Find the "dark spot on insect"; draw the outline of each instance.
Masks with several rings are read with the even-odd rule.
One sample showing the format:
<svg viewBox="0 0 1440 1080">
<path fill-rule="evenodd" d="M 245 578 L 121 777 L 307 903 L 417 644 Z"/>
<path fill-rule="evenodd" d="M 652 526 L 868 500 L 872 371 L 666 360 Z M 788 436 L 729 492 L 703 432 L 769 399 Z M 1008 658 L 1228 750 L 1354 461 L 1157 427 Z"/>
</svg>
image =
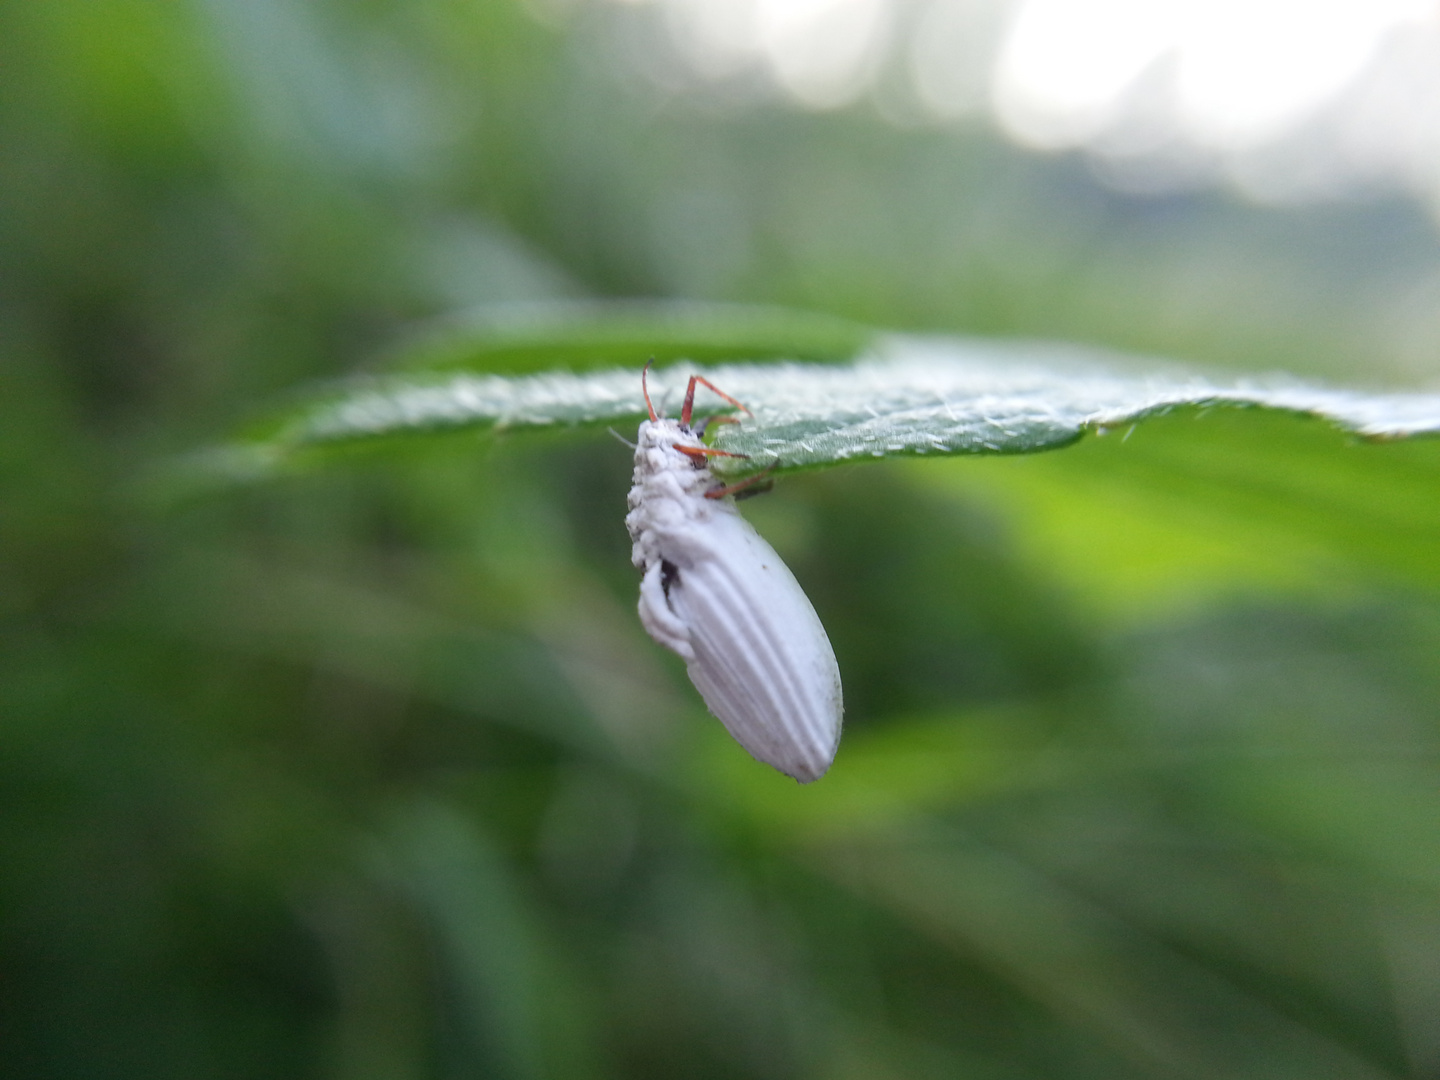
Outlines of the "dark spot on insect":
<svg viewBox="0 0 1440 1080">
<path fill-rule="evenodd" d="M 675 564 L 667 560 L 662 560 L 661 568 L 662 574 L 661 579 L 662 589 L 668 599 L 671 587 L 678 580 L 679 574 L 679 569 Z"/>
</svg>

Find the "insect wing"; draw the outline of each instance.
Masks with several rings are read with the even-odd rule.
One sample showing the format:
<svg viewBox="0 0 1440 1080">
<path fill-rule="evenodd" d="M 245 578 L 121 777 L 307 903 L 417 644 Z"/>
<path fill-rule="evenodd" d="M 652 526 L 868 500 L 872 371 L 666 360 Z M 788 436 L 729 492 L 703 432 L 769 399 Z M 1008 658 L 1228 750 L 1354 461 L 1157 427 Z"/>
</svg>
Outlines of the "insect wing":
<svg viewBox="0 0 1440 1080">
<path fill-rule="evenodd" d="M 800 586 L 772 548 L 735 511 L 717 513 L 704 530 L 704 541 L 667 591 L 672 610 L 688 626 L 694 657 L 687 665 L 689 675 L 710 708 L 739 743 L 756 758 L 805 783 L 819 778 L 830 767 L 839 739 L 843 707 L 838 667 L 822 624 Z"/>
</svg>

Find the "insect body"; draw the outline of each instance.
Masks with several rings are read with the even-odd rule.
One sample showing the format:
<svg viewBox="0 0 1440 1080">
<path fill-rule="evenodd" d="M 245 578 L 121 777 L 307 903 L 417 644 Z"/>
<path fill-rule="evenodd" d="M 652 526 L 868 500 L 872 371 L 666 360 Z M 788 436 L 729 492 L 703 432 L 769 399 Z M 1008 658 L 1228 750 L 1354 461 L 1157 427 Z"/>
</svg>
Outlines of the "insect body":
<svg viewBox="0 0 1440 1080">
<path fill-rule="evenodd" d="M 706 465 L 710 456 L 736 456 L 706 446 L 690 422 L 697 382 L 744 409 L 702 377 L 691 377 L 679 421 L 657 416 L 645 389 L 649 419 L 640 424 L 626 522 L 633 544 L 633 563 L 643 571 L 638 612 L 651 637 L 685 659 L 689 676 L 713 714 L 751 755 L 803 783 L 818 779 L 830 768 L 840 736 L 843 706 L 838 664 L 819 618 L 794 577 L 773 550 L 740 515 L 729 495 L 743 485 L 724 487 Z"/>
</svg>

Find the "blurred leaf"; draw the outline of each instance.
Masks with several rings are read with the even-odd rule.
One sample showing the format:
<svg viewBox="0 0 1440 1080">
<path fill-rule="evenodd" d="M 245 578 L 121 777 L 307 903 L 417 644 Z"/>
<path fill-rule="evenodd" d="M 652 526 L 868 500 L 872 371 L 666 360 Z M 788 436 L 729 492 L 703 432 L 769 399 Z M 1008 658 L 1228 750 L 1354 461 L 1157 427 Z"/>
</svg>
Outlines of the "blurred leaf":
<svg viewBox="0 0 1440 1080">
<path fill-rule="evenodd" d="M 1260 589 L 1271 593 L 1352 588 L 1360 580 L 1377 579 L 1405 587 L 1440 587 L 1440 444 L 1431 439 L 1369 441 L 1339 439 L 1326 423 L 1286 412 L 1186 409 L 1147 422 L 1134 432 L 1087 440 L 1066 454 L 986 460 L 962 469 L 916 469 L 915 482 L 957 494 L 969 506 L 978 496 L 1002 512 L 1029 572 L 1060 581 L 1090 615 L 1146 618 Z"/>
<path fill-rule="evenodd" d="M 1220 973 L 1147 934 L 1001 850 L 938 829 L 929 834 L 915 829 L 903 841 L 877 845 L 863 861 L 854 857 L 817 859 L 840 881 L 884 905 L 939 944 L 996 970 L 1056 1015 L 1110 1044 L 1122 1059 L 1158 1076 L 1302 1078 L 1320 1075 L 1377 1079 L 1395 1074 L 1365 1058 L 1327 1032 L 1297 1022 L 1264 996 L 1249 994 Z"/>
<path fill-rule="evenodd" d="M 698 748 L 690 782 L 730 820 L 743 821 L 780 846 L 868 837 L 924 821 L 933 813 L 961 808 L 1030 781 L 1025 771 L 1044 747 L 1049 719 L 1035 709 L 1009 708 L 963 714 L 893 718 L 877 728 L 864 728 L 848 734 L 842 744 L 843 768 L 834 769 L 826 784 L 809 791 L 757 768 L 716 724 L 706 724 L 695 736 Z"/>
<path fill-rule="evenodd" d="M 645 415 L 638 370 L 642 358 L 655 353 L 771 361 L 708 369 L 710 379 L 746 404 L 751 415 L 717 435 L 716 444 L 750 459 L 725 470 L 740 475 L 768 467 L 780 472 L 831 465 L 854 458 L 940 454 L 1018 454 L 1062 446 L 1083 436 L 1187 406 L 1249 406 L 1314 415 L 1364 437 L 1395 438 L 1440 432 L 1440 395 L 1362 392 L 1311 385 L 1284 378 L 1218 381 L 1171 368 L 1056 344 L 878 337 L 861 353 L 862 332 L 851 325 L 789 317 L 767 309 L 706 309 L 692 317 L 684 307 L 594 309 L 588 320 L 566 305 L 555 319 L 539 306 L 520 322 L 501 320 L 481 325 L 470 337 L 417 349 L 412 357 L 431 368 L 569 360 L 583 364 L 628 357 L 631 369 L 512 377 L 427 370 L 356 381 L 301 405 L 246 440 L 199 459 L 201 471 L 235 480 L 261 477 L 279 468 L 301 464 L 319 450 L 460 431 L 615 422 Z M 689 364 L 655 373 L 650 383 L 657 408 L 675 408 Z M 798 354 L 840 356 L 846 344 L 857 357 L 850 365 L 817 367 L 788 362 Z"/>
<path fill-rule="evenodd" d="M 420 911 L 443 946 L 443 956 L 452 969 L 443 974 L 454 983 L 456 999 L 449 1038 L 491 1066 L 487 1074 L 504 1077 L 583 1076 L 595 1072 L 584 1063 L 594 1060 L 593 1049 L 576 1045 L 583 1029 L 565 977 L 543 946 L 521 885 L 472 824 L 441 805 L 417 805 L 398 812 L 387 839 L 376 847 L 377 870 Z"/>
<path fill-rule="evenodd" d="M 632 366 L 650 357 L 663 364 L 671 361 L 717 362 L 743 357 L 782 357 L 794 360 L 842 360 L 851 358 L 872 340 L 875 331 L 861 324 L 823 315 L 777 307 L 676 302 L 518 303 L 489 306 L 455 319 L 413 344 L 401 357 L 406 366 L 516 374 L 549 368 L 587 369 L 612 365 Z"/>
</svg>

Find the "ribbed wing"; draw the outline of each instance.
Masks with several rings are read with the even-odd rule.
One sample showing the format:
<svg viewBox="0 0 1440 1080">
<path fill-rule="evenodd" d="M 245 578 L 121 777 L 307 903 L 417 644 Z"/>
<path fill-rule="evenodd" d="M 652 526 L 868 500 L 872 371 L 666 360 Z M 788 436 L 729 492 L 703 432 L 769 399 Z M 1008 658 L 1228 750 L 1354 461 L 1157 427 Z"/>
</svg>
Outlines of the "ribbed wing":
<svg viewBox="0 0 1440 1080">
<path fill-rule="evenodd" d="M 804 783 L 818 779 L 830 767 L 839 741 L 843 708 L 839 672 L 829 640 L 808 598 L 773 549 L 737 513 L 719 513 L 705 524 L 702 537 L 688 537 L 668 590 L 669 606 L 688 627 L 694 658 L 687 664 L 689 675 L 709 707 L 741 745 L 755 757 Z"/>
</svg>

